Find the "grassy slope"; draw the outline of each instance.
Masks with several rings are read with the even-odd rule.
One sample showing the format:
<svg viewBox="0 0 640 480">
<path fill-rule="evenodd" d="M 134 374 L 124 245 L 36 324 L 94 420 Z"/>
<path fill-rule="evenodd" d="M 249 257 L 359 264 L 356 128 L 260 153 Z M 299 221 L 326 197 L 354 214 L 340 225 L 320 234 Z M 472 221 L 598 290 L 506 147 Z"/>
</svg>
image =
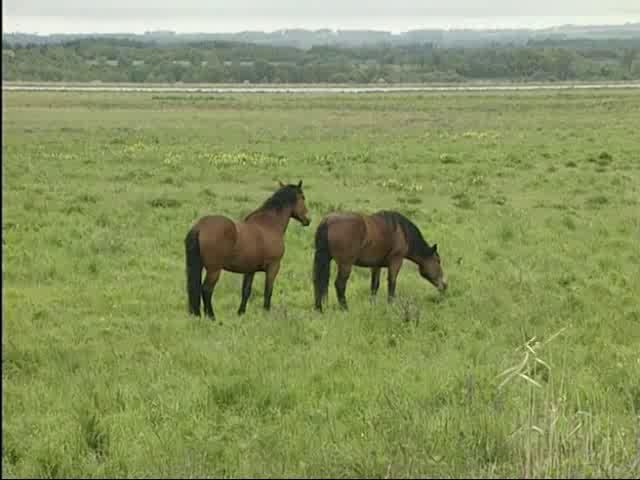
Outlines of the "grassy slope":
<svg viewBox="0 0 640 480">
<path fill-rule="evenodd" d="M 2 476 L 375 476 L 634 475 L 640 406 L 640 140 L 640 95 L 614 91 L 512 94 L 293 96 L 3 93 L 3 447 Z M 278 181 L 303 181 L 313 221 L 309 229 L 292 222 L 287 232 L 287 252 L 276 284 L 271 314 L 261 312 L 263 275 L 257 275 L 247 316 L 236 318 L 242 277 L 225 272 L 214 296 L 219 325 L 187 317 L 184 287 L 183 237 L 193 220 L 206 213 L 247 214 L 273 191 Z M 400 273 L 397 305 L 386 305 L 386 271 L 376 305 L 368 301 L 368 271 L 356 269 L 347 289 L 351 312 L 338 312 L 333 289 L 327 314 L 312 313 L 311 262 L 314 229 L 322 215 L 335 207 L 368 211 L 395 207 L 415 220 L 430 243 L 438 242 L 451 287 L 443 300 L 408 261 Z M 526 358 L 519 375 L 500 387 L 502 372 Z M 530 351 L 521 347 L 534 336 Z M 535 362 L 533 352 L 551 367 Z"/>
</svg>

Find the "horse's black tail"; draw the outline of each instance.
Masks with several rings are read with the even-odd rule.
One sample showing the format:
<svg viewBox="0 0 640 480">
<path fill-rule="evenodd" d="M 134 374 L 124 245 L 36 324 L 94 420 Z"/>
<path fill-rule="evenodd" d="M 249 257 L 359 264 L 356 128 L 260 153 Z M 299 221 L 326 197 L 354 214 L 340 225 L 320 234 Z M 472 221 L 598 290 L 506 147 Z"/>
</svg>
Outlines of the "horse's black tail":
<svg viewBox="0 0 640 480">
<path fill-rule="evenodd" d="M 317 229 L 315 237 L 315 249 L 313 271 L 313 278 L 315 294 L 315 309 L 322 311 L 322 301 L 327 295 L 330 276 L 330 268 L 331 256 L 328 239 L 328 225 L 326 221 L 321 223 Z"/>
<path fill-rule="evenodd" d="M 203 264 L 200 253 L 198 229 L 192 228 L 187 234 L 184 241 L 185 245 L 186 278 L 189 308 L 190 313 L 200 317 L 200 312 L 201 292 L 202 288 L 201 283 Z"/>
</svg>

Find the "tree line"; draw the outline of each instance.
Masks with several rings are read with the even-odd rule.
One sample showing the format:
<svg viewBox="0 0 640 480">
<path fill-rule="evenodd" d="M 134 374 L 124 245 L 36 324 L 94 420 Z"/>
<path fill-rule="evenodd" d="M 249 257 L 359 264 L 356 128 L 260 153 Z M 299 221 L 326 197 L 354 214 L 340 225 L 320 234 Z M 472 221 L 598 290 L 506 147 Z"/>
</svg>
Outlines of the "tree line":
<svg viewBox="0 0 640 480">
<path fill-rule="evenodd" d="M 472 48 L 442 48 L 430 43 L 407 45 L 375 45 L 360 47 L 316 46 L 306 49 L 291 47 L 220 41 L 193 42 L 188 44 L 163 45 L 124 39 L 81 39 L 59 44 L 38 44 L 16 45 L 3 41 L 2 71 L 3 81 L 87 81 L 153 83 L 405 83 L 456 82 L 475 80 L 547 81 L 611 81 L 640 79 L 640 38 L 612 39 L 533 40 L 522 46 L 506 45 Z"/>
<path fill-rule="evenodd" d="M 77 33 L 42 35 L 19 33 L 11 33 L 3 34 L 3 39 L 12 44 L 53 44 L 89 38 L 134 40 L 162 45 L 184 44 L 209 41 L 225 41 L 295 47 L 306 49 L 319 45 L 326 45 L 348 47 L 357 47 L 381 44 L 394 46 L 429 43 L 433 43 L 440 47 L 476 47 L 500 44 L 523 45 L 532 40 L 549 39 L 553 40 L 572 39 L 628 39 L 640 36 L 640 22 L 621 25 L 560 25 L 549 28 L 537 29 L 520 28 L 516 29 L 416 29 L 398 33 L 381 30 L 337 29 L 281 29 L 270 32 L 258 31 L 244 31 L 232 33 L 180 33 L 168 30 L 148 31 L 143 34 L 125 33 Z"/>
</svg>

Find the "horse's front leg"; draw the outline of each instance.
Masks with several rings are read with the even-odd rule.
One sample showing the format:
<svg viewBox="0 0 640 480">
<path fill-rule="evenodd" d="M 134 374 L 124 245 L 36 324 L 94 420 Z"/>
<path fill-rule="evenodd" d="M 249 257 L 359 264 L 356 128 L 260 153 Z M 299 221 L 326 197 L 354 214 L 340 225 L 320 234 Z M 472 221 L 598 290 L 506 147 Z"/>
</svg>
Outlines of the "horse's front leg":
<svg viewBox="0 0 640 480">
<path fill-rule="evenodd" d="M 392 258 L 388 267 L 388 302 L 392 303 L 395 297 L 396 285 L 397 277 L 402 265 L 403 261 L 402 257 Z"/>
<path fill-rule="evenodd" d="M 265 277 L 264 302 L 264 309 L 268 311 L 271 307 L 271 299 L 273 291 L 274 282 L 277 275 L 279 271 L 280 265 L 280 260 L 278 260 L 267 266 Z"/>
</svg>

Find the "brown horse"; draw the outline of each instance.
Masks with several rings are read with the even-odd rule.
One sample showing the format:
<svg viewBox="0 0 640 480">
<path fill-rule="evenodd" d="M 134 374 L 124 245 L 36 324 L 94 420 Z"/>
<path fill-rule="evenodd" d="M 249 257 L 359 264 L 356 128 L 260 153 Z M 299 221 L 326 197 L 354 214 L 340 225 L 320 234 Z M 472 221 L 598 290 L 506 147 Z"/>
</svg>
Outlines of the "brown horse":
<svg viewBox="0 0 640 480">
<path fill-rule="evenodd" d="M 211 301 L 214 289 L 223 270 L 244 275 L 238 316 L 244 314 L 250 295 L 255 272 L 265 272 L 264 309 L 270 310 L 273 287 L 285 249 L 284 236 L 291 217 L 306 226 L 310 224 L 301 180 L 298 185 L 284 185 L 280 181 L 280 187 L 262 206 L 245 217 L 243 221 L 235 221 L 220 215 L 212 215 L 204 216 L 195 223 L 186 236 L 185 241 L 185 251 L 187 278 L 187 288 L 190 313 L 200 317 L 200 301 L 202 297 L 205 315 L 214 320 L 215 316 Z M 201 277 L 203 268 L 207 269 L 204 282 Z"/>
<path fill-rule="evenodd" d="M 400 213 L 392 211 L 380 211 L 370 215 L 355 213 L 332 213 L 322 219 L 317 229 L 315 237 L 315 251 L 313 271 L 313 278 L 315 293 L 315 308 L 322 312 L 322 301 L 327 296 L 330 273 L 330 263 L 333 258 L 338 266 L 335 287 L 340 307 L 347 310 L 346 293 L 346 286 L 353 265 L 371 268 L 371 294 L 374 298 L 379 287 L 381 268 L 388 268 L 388 300 L 391 302 L 395 296 L 396 279 L 404 259 L 409 259 L 418 265 L 420 274 L 441 291 L 447 290 L 447 282 L 437 250 L 437 244 L 429 246 L 416 225 Z"/>
</svg>

